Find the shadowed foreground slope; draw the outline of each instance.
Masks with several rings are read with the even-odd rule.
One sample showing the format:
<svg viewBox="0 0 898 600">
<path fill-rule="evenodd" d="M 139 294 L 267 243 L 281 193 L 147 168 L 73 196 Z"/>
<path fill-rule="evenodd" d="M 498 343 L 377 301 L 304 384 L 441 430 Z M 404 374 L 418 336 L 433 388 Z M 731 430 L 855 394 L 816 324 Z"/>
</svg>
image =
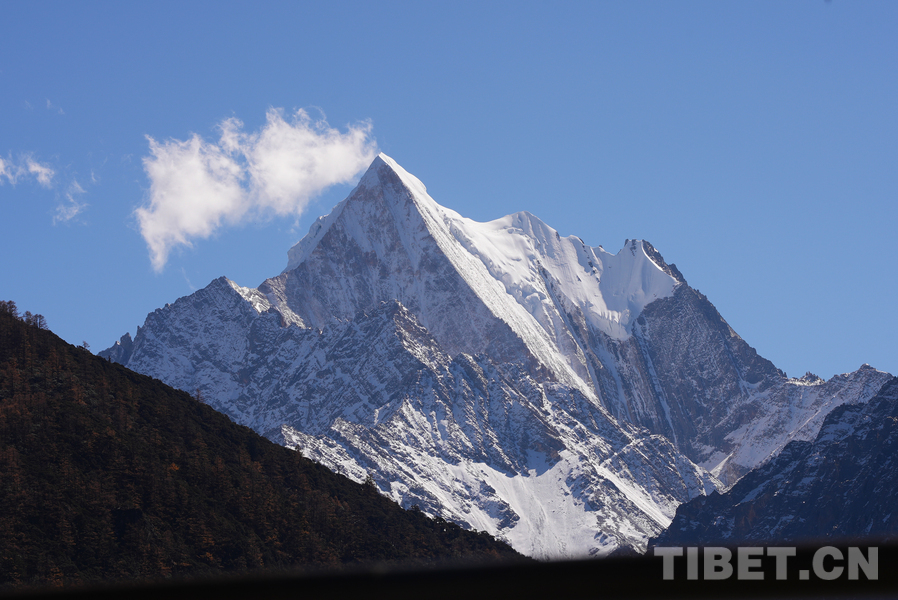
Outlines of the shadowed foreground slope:
<svg viewBox="0 0 898 600">
<path fill-rule="evenodd" d="M 29 584 L 64 584 L 218 573 L 372 561 L 403 560 L 419 564 L 452 558 L 498 558 L 519 556 L 505 544 L 442 521 L 432 521 L 417 511 L 405 511 L 369 486 L 357 484 L 255 434 L 186 394 L 69 345 L 50 332 L 16 318 L 14 305 L 5 302 L 0 313 L 0 589 Z"/>
</svg>

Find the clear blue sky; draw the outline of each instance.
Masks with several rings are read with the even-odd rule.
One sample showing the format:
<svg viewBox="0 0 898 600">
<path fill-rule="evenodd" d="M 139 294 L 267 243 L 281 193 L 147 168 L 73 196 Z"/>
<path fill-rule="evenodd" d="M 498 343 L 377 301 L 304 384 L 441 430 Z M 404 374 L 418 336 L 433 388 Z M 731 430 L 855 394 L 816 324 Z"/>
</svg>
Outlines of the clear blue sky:
<svg viewBox="0 0 898 600">
<path fill-rule="evenodd" d="M 46 317 L 51 328 L 73 344 L 88 341 L 96 352 L 142 323 L 147 313 L 224 275 L 245 286 L 255 286 L 286 267 L 286 251 L 352 187 L 336 183 L 284 214 L 258 208 L 233 214 L 217 228 L 170 247 L 164 267 L 155 270 L 136 210 L 149 207 L 160 185 L 144 167 L 155 159 L 147 136 L 169 150 L 194 138 L 219 148 L 223 123 L 239 118 L 245 142 L 264 129 L 270 109 L 282 109 L 283 122 L 294 127 L 296 109 L 305 109 L 314 129 L 323 117 L 338 136 L 369 127 L 365 143 L 388 154 L 423 181 L 436 201 L 478 221 L 528 210 L 561 232 L 616 252 L 627 238 L 646 238 L 702 292 L 746 341 L 793 377 L 810 370 L 826 378 L 868 364 L 898 374 L 896 210 L 898 177 L 898 3 L 814 0 L 729 2 L 384 2 L 315 3 L 71 2 L 5 1 L 0 11 L 0 295 Z M 244 176 L 244 200 L 254 197 Z"/>
</svg>

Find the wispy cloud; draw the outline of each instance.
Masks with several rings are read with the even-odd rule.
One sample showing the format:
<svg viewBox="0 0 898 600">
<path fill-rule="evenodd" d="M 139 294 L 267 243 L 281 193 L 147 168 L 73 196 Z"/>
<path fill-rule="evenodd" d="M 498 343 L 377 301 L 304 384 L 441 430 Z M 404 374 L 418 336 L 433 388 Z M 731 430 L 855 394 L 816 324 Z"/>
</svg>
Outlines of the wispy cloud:
<svg viewBox="0 0 898 600">
<path fill-rule="evenodd" d="M 195 133 L 189 139 L 158 142 L 148 135 L 150 155 L 142 160 L 150 182 L 148 202 L 136 210 L 140 230 L 148 246 L 153 267 L 157 272 L 162 270 L 173 247 L 191 246 L 193 240 L 207 238 L 223 226 L 275 216 L 300 215 L 316 195 L 334 184 L 348 183 L 373 160 L 377 152 L 369 121 L 349 127 L 345 133 L 331 127 L 324 119 L 313 121 L 304 110 L 298 110 L 286 120 L 280 109 L 270 109 L 266 115 L 266 124 L 256 133 L 243 132 L 243 123 L 234 117 L 219 123 L 220 137 L 217 143 L 207 142 Z"/>
<path fill-rule="evenodd" d="M 46 106 L 47 110 L 51 110 L 56 112 L 61 115 L 65 114 L 64 110 L 60 107 L 56 105 L 54 105 L 48 98 L 46 101 Z"/>
<path fill-rule="evenodd" d="M 52 180 L 55 173 L 53 169 L 46 165 L 38 162 L 29 157 L 26 161 L 26 164 L 28 173 L 34 176 L 40 185 L 49 188 L 52 186 Z"/>
<path fill-rule="evenodd" d="M 32 155 L 28 154 L 15 159 L 9 157 L 5 159 L 0 158 L 0 184 L 7 182 L 15 186 L 22 179 L 27 179 L 31 178 L 44 187 L 51 188 L 55 172 L 49 165 L 41 163 L 33 159 Z"/>
<path fill-rule="evenodd" d="M 32 181 L 47 189 L 55 188 L 56 171 L 48 164 L 40 162 L 34 158 L 32 154 L 26 153 L 13 158 L 11 154 L 6 158 L 0 158 L 0 185 L 8 183 L 14 186 L 27 181 Z M 90 205 L 79 200 L 86 192 L 76 179 L 72 179 L 63 193 L 65 200 L 58 203 L 54 212 L 52 220 L 53 225 L 70 222 L 83 212 Z M 57 200 L 60 192 L 56 192 Z"/>
<path fill-rule="evenodd" d="M 72 220 L 85 210 L 89 206 L 87 203 L 79 202 L 78 198 L 86 192 L 77 181 L 73 180 L 65 194 L 67 202 L 61 203 L 57 206 L 53 219 L 53 224 L 66 223 Z"/>
<path fill-rule="evenodd" d="M 185 268 L 183 267 L 182 266 L 181 271 L 182 275 L 189 288 L 192 292 L 197 290 L 197 288 L 193 285 L 188 276 Z"/>
</svg>

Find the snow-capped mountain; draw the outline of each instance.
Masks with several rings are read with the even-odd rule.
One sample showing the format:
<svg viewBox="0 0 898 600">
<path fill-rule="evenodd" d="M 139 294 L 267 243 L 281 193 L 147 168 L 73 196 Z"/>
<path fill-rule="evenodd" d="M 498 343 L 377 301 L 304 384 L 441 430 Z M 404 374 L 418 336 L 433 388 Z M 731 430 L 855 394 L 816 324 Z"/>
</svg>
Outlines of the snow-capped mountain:
<svg viewBox="0 0 898 600">
<path fill-rule="evenodd" d="M 473 222 L 434 202 L 421 182 L 385 155 L 379 155 L 348 198 L 315 223 L 307 236 L 289 251 L 287 269 L 253 289 L 222 279 L 149 315 L 133 340 L 128 335 L 102 354 L 181 389 L 201 391 L 205 401 L 233 418 L 358 480 L 371 473 L 381 490 L 401 503 L 507 538 L 517 550 L 536 556 L 568 556 L 608 552 L 621 545 L 640 548 L 669 523 L 678 504 L 722 485 L 709 472 L 729 485 L 794 439 L 813 439 L 825 415 L 839 404 L 867 401 L 889 376 L 869 367 L 823 382 L 812 376 L 792 380 L 756 353 L 648 242 L 629 239 L 617 255 L 586 245 L 576 236 L 564 237 L 529 213 L 519 213 L 486 223 Z"/>
</svg>

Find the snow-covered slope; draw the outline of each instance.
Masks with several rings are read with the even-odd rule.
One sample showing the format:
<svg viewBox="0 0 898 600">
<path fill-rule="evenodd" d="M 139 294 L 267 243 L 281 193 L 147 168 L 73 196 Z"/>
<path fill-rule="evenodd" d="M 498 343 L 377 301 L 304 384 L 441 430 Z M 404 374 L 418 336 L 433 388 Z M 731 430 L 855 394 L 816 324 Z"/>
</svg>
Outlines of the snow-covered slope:
<svg viewBox="0 0 898 600">
<path fill-rule="evenodd" d="M 618 254 L 587 246 L 576 236 L 565 237 L 526 212 L 479 224 L 437 204 L 419 181 L 386 156 L 379 155 L 350 196 L 313 225 L 308 235 L 289 251 L 288 268 L 253 290 L 223 279 L 150 315 L 133 340 L 127 335 L 104 355 L 188 391 L 200 390 L 210 404 L 270 438 L 295 446 L 336 470 L 360 480 L 370 472 L 383 492 L 403 503 L 506 538 L 519 550 L 537 556 L 566 556 L 608 552 L 621 545 L 640 548 L 669 522 L 677 505 L 719 485 L 697 462 L 730 484 L 792 439 L 814 437 L 823 416 L 841 402 L 865 402 L 887 376 L 869 368 L 823 383 L 789 379 L 744 342 L 699 292 L 646 241 L 628 240 Z"/>
<path fill-rule="evenodd" d="M 406 507 L 417 505 L 427 512 L 505 538 L 521 551 L 539 557 L 577 556 L 608 552 L 622 545 L 638 548 L 666 527 L 680 503 L 716 488 L 717 481 L 678 452 L 666 438 L 614 420 L 601 405 L 570 386 L 535 381 L 521 364 L 496 365 L 486 354 L 449 356 L 404 306 L 394 300 L 320 330 L 283 325 L 279 315 L 260 302 L 253 308 L 236 285 L 222 277 L 200 291 L 152 314 L 138 333 L 129 365 L 187 390 L 199 389 L 210 404 L 272 439 L 303 450 L 305 454 L 360 482 L 370 473 L 382 491 Z M 160 326 L 159 318 L 172 324 L 174 330 Z"/>
</svg>

